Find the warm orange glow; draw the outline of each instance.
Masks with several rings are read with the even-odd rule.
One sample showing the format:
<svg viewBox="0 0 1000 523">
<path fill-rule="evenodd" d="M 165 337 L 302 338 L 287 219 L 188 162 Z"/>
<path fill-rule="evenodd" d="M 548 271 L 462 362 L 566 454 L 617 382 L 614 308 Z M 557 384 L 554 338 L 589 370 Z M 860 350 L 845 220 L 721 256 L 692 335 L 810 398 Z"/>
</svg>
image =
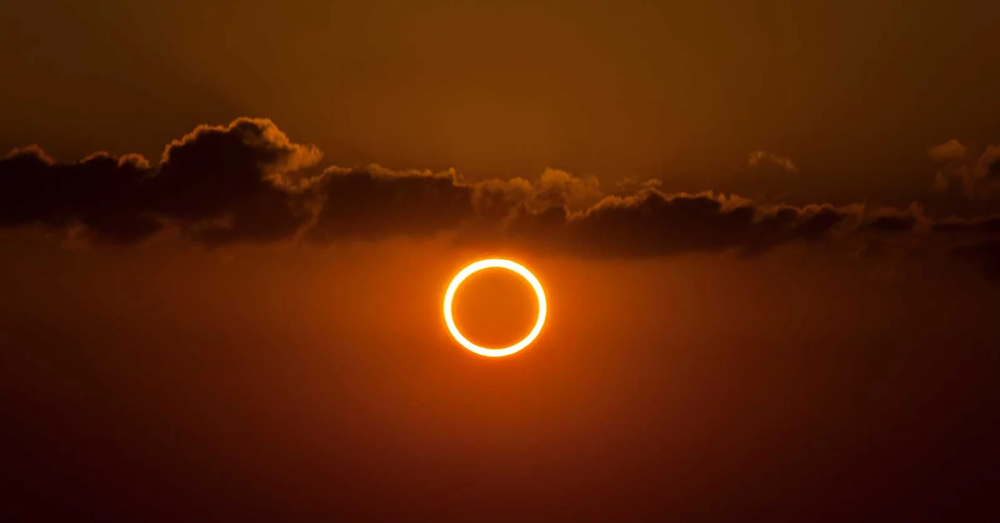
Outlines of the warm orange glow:
<svg viewBox="0 0 1000 523">
<path fill-rule="evenodd" d="M 547 309 L 546 299 L 541 285 L 537 278 L 523 266 L 512 261 L 501 259 L 488 259 L 478 261 L 467 266 L 454 277 L 446 292 L 444 302 L 444 315 L 448 329 L 459 344 L 473 352 L 486 357 L 499 357 L 511 355 L 523 349 L 535 340 L 544 325 Z M 469 276 L 481 270 L 489 268 L 502 268 L 515 272 L 527 280 L 534 290 L 538 300 L 539 306 L 538 316 L 535 325 L 529 334 L 519 342 L 507 347 L 494 349 L 487 348 L 476 345 L 464 337 L 456 326 L 452 313 L 454 296 L 461 283 Z"/>
</svg>

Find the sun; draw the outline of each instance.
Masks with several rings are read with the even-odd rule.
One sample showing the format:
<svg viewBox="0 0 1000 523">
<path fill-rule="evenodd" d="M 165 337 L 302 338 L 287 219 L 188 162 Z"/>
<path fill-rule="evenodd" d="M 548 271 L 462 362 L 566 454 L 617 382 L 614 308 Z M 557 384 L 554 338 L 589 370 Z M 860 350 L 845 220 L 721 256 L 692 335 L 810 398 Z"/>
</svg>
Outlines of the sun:
<svg viewBox="0 0 1000 523">
<path fill-rule="evenodd" d="M 451 282 L 445 294 L 443 311 L 446 323 L 449 330 L 457 342 L 470 351 L 486 357 L 501 357 L 513 354 L 523 349 L 533 342 L 539 334 L 544 324 L 547 311 L 547 304 L 544 291 L 538 279 L 525 267 L 513 261 L 502 259 L 485 259 L 473 263 L 467 266 L 458 273 Z M 463 281 L 471 275 L 479 271 L 491 268 L 500 268 L 509 270 L 525 278 L 533 289 L 537 297 L 539 306 L 537 319 L 535 325 L 527 336 L 515 344 L 501 348 L 488 348 L 477 345 L 465 338 L 456 326 L 453 316 L 453 302 L 456 291 Z"/>
</svg>

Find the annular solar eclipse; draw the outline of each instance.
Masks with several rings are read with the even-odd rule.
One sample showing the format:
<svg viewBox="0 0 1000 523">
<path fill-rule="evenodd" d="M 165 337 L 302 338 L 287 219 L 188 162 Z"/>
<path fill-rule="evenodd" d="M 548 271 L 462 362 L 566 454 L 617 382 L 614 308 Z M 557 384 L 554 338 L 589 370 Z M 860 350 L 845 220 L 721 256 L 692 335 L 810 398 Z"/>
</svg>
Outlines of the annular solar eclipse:
<svg viewBox="0 0 1000 523">
<path fill-rule="evenodd" d="M 513 354 L 523 349 L 532 343 L 540 333 L 545 321 L 547 310 L 547 305 L 544 291 L 538 279 L 525 267 L 513 261 L 502 259 L 486 259 L 472 263 L 460 271 L 452 280 L 445 294 L 443 310 L 446 323 L 450 332 L 457 342 L 470 351 L 486 357 L 501 357 Z M 529 334 L 517 343 L 506 347 L 498 348 L 488 348 L 480 346 L 468 340 L 460 331 L 455 323 L 453 315 L 453 301 L 457 290 L 464 280 L 476 272 L 492 268 L 499 268 L 509 270 L 521 276 L 530 283 L 538 299 L 538 314 L 536 322 Z"/>
</svg>

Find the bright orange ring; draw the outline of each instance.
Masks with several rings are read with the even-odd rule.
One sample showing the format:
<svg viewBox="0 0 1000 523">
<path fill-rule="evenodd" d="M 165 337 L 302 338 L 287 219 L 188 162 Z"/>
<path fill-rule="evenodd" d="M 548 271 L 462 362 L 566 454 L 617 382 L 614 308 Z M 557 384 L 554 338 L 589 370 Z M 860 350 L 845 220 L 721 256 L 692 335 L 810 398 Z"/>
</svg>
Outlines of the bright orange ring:
<svg viewBox="0 0 1000 523">
<path fill-rule="evenodd" d="M 547 304 L 543 289 L 537 278 L 523 266 L 512 261 L 501 259 L 487 259 L 472 263 L 460 271 L 454 278 L 448 288 L 444 300 L 444 317 L 449 330 L 458 343 L 470 351 L 486 357 L 499 357 L 511 355 L 521 350 L 534 341 L 543 327 L 547 311 Z M 463 336 L 455 324 L 452 312 L 454 296 L 460 284 L 469 276 L 479 271 L 488 268 L 501 268 L 513 271 L 527 280 L 534 290 L 538 300 L 539 308 L 538 316 L 535 325 L 529 334 L 519 342 L 505 348 L 493 349 L 482 347 L 473 343 Z"/>
</svg>

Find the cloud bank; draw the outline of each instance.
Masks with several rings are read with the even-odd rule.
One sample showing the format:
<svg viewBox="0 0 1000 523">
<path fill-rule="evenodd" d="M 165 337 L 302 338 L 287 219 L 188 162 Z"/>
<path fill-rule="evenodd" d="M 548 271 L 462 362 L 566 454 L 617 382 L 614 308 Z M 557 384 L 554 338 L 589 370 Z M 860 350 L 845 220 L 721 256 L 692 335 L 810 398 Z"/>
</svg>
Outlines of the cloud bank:
<svg viewBox="0 0 1000 523">
<path fill-rule="evenodd" d="M 551 168 L 536 179 L 496 179 L 468 182 L 457 172 L 397 171 L 377 166 L 355 167 L 319 166 L 323 154 L 313 145 L 294 143 L 268 119 L 240 118 L 225 126 L 204 125 L 167 145 L 157 166 L 140 156 L 97 153 L 75 163 L 58 163 L 36 145 L 15 150 L 0 161 L 0 227 L 40 226 L 59 232 L 77 231 L 93 242 L 124 245 L 143 241 L 168 228 L 176 228 L 193 241 L 212 246 L 241 242 L 265 243 L 290 240 L 326 244 L 345 241 L 367 241 L 396 236 L 428 237 L 450 232 L 459 241 L 515 245 L 544 252 L 589 257 L 651 257 L 693 252 L 733 252 L 753 257 L 785 244 L 830 241 L 846 237 L 892 236 L 943 237 L 956 253 L 990 269 L 1000 258 L 994 243 L 1000 233 L 1000 217 L 927 217 L 918 204 L 902 209 L 861 204 L 841 206 L 819 203 L 798 206 L 756 202 L 739 196 L 710 193 L 665 193 L 651 182 L 619 184 L 620 194 L 603 194 L 595 177 L 579 177 Z M 995 147 L 978 154 L 955 140 L 931 149 L 931 159 L 944 165 L 938 177 L 978 192 L 982 183 L 998 176 Z M 765 153 L 754 153 L 750 164 L 770 163 L 794 172 L 792 161 Z"/>
</svg>

